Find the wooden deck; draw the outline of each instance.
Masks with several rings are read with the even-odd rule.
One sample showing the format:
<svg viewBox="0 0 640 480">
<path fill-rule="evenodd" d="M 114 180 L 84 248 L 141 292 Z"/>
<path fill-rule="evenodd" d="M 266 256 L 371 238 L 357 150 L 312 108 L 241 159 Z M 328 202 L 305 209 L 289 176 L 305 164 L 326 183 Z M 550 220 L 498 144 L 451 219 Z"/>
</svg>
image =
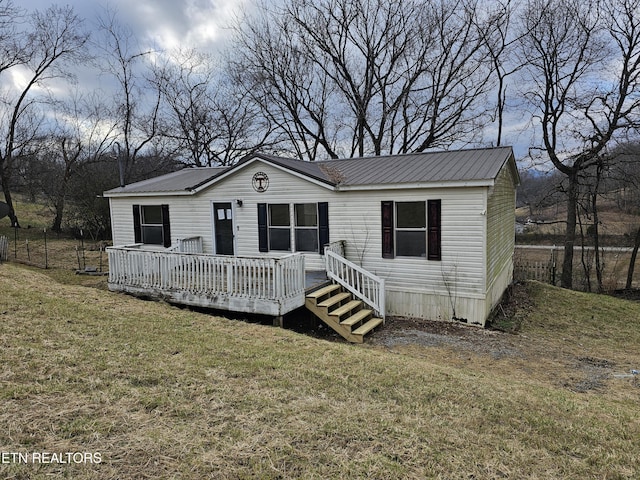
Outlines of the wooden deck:
<svg viewBox="0 0 640 480">
<path fill-rule="evenodd" d="M 110 290 L 124 292 L 138 296 L 159 299 L 174 303 L 224 310 L 280 316 L 304 305 L 306 289 L 322 283 L 322 275 L 316 272 L 305 275 L 304 258 L 301 254 L 292 254 L 278 258 L 256 257 L 233 257 L 202 254 L 144 250 L 136 246 L 108 248 L 110 270 L 108 284 Z"/>
<path fill-rule="evenodd" d="M 179 304 L 238 312 L 254 313 L 273 316 L 275 324 L 281 326 L 284 314 L 305 306 L 348 341 L 362 343 L 364 335 L 384 322 L 384 281 L 345 259 L 342 242 L 334 242 L 325 248 L 325 270 L 305 271 L 304 255 L 297 253 L 276 257 L 241 257 L 201 254 L 202 244 L 200 237 L 179 240 L 176 248 L 169 250 L 150 250 L 138 245 L 108 248 L 109 264 L 109 289 L 141 297 L 157 299 Z"/>
<path fill-rule="evenodd" d="M 322 287 L 328 285 L 330 281 L 325 270 L 311 270 L 309 271 L 305 271 L 305 292 L 309 293 Z"/>
</svg>

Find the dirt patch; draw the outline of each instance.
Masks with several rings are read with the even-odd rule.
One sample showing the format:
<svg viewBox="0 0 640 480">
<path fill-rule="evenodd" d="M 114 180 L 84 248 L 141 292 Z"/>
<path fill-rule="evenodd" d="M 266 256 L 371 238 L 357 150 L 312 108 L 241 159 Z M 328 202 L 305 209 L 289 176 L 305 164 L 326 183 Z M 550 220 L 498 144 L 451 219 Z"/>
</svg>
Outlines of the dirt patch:
<svg viewBox="0 0 640 480">
<path fill-rule="evenodd" d="M 606 386 L 606 382 L 612 377 L 615 365 L 615 363 L 607 360 L 587 356 L 577 358 L 573 367 L 575 374 L 569 377 L 563 386 L 577 392 L 597 391 L 601 390 Z"/>
<path fill-rule="evenodd" d="M 368 343 L 392 348 L 402 346 L 414 345 L 428 347 L 449 347 L 463 352 L 490 356 L 495 359 L 523 356 L 522 345 L 522 337 L 514 334 L 520 331 L 523 321 L 534 306 L 525 284 L 517 283 L 509 287 L 502 300 L 487 323 L 487 329 L 455 322 L 423 320 L 393 317 L 387 319 L 384 328 L 375 332 L 367 339 Z"/>
<path fill-rule="evenodd" d="M 392 348 L 411 346 L 452 348 L 462 353 L 471 353 L 479 355 L 488 355 L 495 359 L 512 356 L 522 356 L 518 346 L 520 339 L 513 335 L 500 331 L 464 325 L 452 322 L 421 320 L 402 318 L 388 318 L 383 329 L 374 332 L 367 340 L 367 344 Z"/>
</svg>

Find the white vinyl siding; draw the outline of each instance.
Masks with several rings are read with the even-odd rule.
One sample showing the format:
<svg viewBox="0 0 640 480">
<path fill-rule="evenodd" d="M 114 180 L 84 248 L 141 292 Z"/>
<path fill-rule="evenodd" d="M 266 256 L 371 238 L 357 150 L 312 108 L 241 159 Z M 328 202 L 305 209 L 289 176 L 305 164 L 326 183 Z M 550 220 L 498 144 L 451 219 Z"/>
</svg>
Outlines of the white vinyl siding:
<svg viewBox="0 0 640 480">
<path fill-rule="evenodd" d="M 500 172 L 493 187 L 489 192 L 487 203 L 487 303 L 487 315 L 500 298 L 506 287 L 511 283 L 513 274 L 513 255 L 515 243 L 515 186 L 513 176 L 509 169 L 505 167 Z"/>
<path fill-rule="evenodd" d="M 260 253 L 258 242 L 258 203 L 273 204 L 288 204 L 291 212 L 291 227 L 295 238 L 295 204 L 328 202 L 330 241 L 345 240 L 348 259 L 386 280 L 388 314 L 413 317 L 451 319 L 455 308 L 456 317 L 483 324 L 487 291 L 487 270 L 504 279 L 503 271 L 513 250 L 511 236 L 505 234 L 507 227 L 513 230 L 513 185 L 502 181 L 502 174 L 492 192 L 491 203 L 487 203 L 489 187 L 447 187 L 334 191 L 263 161 L 257 161 L 242 168 L 194 196 L 110 198 L 114 245 L 134 243 L 131 204 L 169 204 L 171 212 L 171 234 L 174 239 L 198 235 L 202 237 L 206 254 L 213 252 L 211 206 L 212 201 L 229 201 L 234 202 L 235 254 L 239 256 L 278 256 L 286 253 L 281 251 Z M 425 257 L 398 257 L 391 259 L 382 258 L 381 201 L 408 202 L 425 202 L 438 198 L 441 202 L 441 261 L 430 261 Z M 323 257 L 318 252 L 303 252 L 307 271 L 324 269 Z M 269 188 L 263 193 L 255 192 L 251 178 L 259 170 L 269 177 Z M 242 200 L 242 205 L 236 205 L 236 200 Z"/>
<path fill-rule="evenodd" d="M 202 235 L 205 251 L 211 253 L 213 250 L 211 220 L 211 204 L 203 205 L 199 201 L 194 203 L 194 197 L 148 196 L 150 197 L 110 198 L 112 229 L 114 245 L 127 245 L 135 243 L 132 205 L 136 204 L 141 206 L 165 204 L 169 205 L 171 228 L 172 245 L 176 243 L 176 239 Z M 163 248 L 159 244 L 156 248 Z"/>
</svg>

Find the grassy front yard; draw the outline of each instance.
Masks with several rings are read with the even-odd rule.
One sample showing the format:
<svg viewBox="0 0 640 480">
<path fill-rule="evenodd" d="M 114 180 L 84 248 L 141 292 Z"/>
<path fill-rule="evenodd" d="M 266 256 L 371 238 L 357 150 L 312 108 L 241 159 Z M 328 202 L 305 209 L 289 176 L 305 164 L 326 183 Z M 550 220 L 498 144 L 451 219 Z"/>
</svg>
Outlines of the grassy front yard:
<svg viewBox="0 0 640 480">
<path fill-rule="evenodd" d="M 207 315 L 82 286 L 63 284 L 42 272 L 11 264 L 0 265 L 0 452 L 30 454 L 28 463 L 1 457 L 1 478 L 79 478 L 83 479 L 176 478 L 430 478 L 597 479 L 637 478 L 640 471 L 640 384 L 637 377 L 601 376 L 595 388 L 578 389 L 583 373 L 576 365 L 622 374 L 640 365 L 640 304 L 533 284 L 528 287 L 533 306 L 524 311 L 519 335 L 493 334 L 491 340 L 512 347 L 512 354 L 498 357 L 448 346 L 405 345 L 391 348 L 374 341 L 361 347 L 309 337 L 291 331 Z M 99 452 L 101 463 L 33 463 L 33 452 Z"/>
</svg>

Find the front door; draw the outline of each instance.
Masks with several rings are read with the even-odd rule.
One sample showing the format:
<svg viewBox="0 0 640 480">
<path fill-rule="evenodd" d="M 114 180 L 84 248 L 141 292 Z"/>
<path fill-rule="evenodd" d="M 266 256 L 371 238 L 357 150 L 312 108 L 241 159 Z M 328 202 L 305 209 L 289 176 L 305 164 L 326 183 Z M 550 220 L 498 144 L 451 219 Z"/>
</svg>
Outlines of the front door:
<svg viewBox="0 0 640 480">
<path fill-rule="evenodd" d="M 229 202 L 213 202 L 214 227 L 215 249 L 215 254 L 226 255 L 234 255 L 234 243 L 233 220 L 232 204 Z"/>
</svg>

